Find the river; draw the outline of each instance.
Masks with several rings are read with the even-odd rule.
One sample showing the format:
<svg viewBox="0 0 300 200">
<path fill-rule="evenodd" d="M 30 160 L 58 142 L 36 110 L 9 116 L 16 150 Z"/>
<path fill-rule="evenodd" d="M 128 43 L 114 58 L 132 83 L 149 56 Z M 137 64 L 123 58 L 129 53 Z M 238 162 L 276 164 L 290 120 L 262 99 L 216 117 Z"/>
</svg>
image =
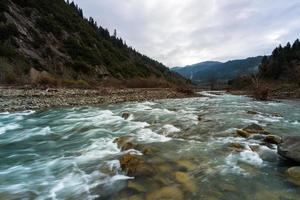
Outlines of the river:
<svg viewBox="0 0 300 200">
<path fill-rule="evenodd" d="M 224 200 L 245 199 L 270 200 L 277 199 L 283 200 L 300 199 L 300 189 L 288 181 L 283 174 L 288 167 L 276 156 L 276 146 L 264 146 L 258 140 L 236 137 L 235 130 L 254 123 L 260 125 L 273 134 L 282 135 L 295 135 L 300 134 L 300 101 L 260 102 L 244 96 L 238 96 L 222 93 L 201 92 L 202 97 L 194 98 L 159 100 L 152 102 L 135 102 L 95 107 L 82 107 L 8 113 L 0 113 L 0 199 L 132 199 L 153 199 L 161 197 L 157 192 L 173 193 L 177 195 L 176 199 L 220 199 Z M 127 176 L 120 168 L 119 157 L 128 153 L 142 155 L 139 151 L 133 149 L 125 151 L 119 149 L 114 139 L 124 135 L 133 137 L 139 144 L 150 146 L 158 151 L 148 160 L 160 170 L 154 176 L 138 178 Z M 248 147 L 252 145 L 257 145 L 269 152 L 268 156 L 262 156 Z M 242 144 L 247 148 L 239 152 L 229 147 L 229 143 L 237 143 Z M 122 112 L 131 114 L 127 120 L 122 118 Z M 183 181 L 177 181 L 177 175 L 183 177 Z M 164 199 L 173 199 L 167 195 Z"/>
</svg>

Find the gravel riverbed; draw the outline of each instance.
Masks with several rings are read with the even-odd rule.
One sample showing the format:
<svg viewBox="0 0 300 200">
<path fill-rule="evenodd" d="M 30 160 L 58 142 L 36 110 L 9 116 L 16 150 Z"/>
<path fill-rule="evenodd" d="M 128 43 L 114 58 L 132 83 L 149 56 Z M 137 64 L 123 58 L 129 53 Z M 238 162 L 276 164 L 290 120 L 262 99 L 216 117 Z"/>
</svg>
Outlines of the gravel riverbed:
<svg viewBox="0 0 300 200">
<path fill-rule="evenodd" d="M 196 95 L 188 95 L 171 88 L 137 89 L 117 89 L 105 88 L 96 90 L 88 89 L 73 89 L 59 88 L 51 89 L 53 88 L 44 89 L 28 88 L 6 87 L 2 86 L 0 89 L 0 112 L 30 110 L 34 110 L 58 107 L 68 107 L 75 106 L 94 105 L 111 104 L 130 101 L 141 101 L 161 99 L 190 97 Z"/>
</svg>

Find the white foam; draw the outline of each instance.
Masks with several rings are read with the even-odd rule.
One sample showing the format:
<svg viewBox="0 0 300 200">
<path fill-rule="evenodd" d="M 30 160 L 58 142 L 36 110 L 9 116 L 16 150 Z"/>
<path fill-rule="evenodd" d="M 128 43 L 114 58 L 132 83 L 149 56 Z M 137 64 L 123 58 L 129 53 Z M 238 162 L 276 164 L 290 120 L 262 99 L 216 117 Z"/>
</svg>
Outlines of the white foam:
<svg viewBox="0 0 300 200">
<path fill-rule="evenodd" d="M 256 152 L 251 151 L 247 150 L 245 151 L 244 151 L 240 153 L 240 157 L 239 160 L 247 163 L 251 165 L 253 165 L 259 167 L 263 165 L 263 161 Z"/>
<path fill-rule="evenodd" d="M 169 124 L 164 125 L 163 127 L 165 134 L 174 133 L 180 132 L 181 130 L 173 125 Z"/>
<path fill-rule="evenodd" d="M 19 128 L 22 127 L 18 124 L 15 124 L 12 123 L 5 125 L 1 127 L 0 128 L 0 135 L 6 133 L 8 131 L 14 130 Z"/>
<path fill-rule="evenodd" d="M 102 138 L 95 140 L 92 144 L 83 150 L 82 150 L 77 153 L 81 154 L 80 156 L 76 157 L 76 159 L 75 160 L 80 163 L 85 162 L 87 162 L 93 160 L 97 160 L 101 159 L 110 155 L 114 155 L 120 152 L 120 151 L 117 146 L 117 144 L 113 143 L 113 139 L 107 138 Z"/>
<path fill-rule="evenodd" d="M 137 140 L 143 142 L 147 143 L 160 142 L 166 142 L 171 140 L 172 139 L 163 135 L 158 134 L 154 132 L 150 129 L 143 129 L 138 131 L 136 137 L 137 135 Z"/>
</svg>

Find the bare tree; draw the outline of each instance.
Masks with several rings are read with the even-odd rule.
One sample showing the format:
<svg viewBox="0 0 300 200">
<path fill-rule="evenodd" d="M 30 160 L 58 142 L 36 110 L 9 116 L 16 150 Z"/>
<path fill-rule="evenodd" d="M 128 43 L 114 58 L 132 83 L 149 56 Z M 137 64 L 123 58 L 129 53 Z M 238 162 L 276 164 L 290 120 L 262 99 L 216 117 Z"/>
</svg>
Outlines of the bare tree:
<svg viewBox="0 0 300 200">
<path fill-rule="evenodd" d="M 258 73 L 254 73 L 249 77 L 251 77 L 251 81 L 255 89 L 256 89 L 260 88 L 261 84 L 261 75 Z"/>
</svg>

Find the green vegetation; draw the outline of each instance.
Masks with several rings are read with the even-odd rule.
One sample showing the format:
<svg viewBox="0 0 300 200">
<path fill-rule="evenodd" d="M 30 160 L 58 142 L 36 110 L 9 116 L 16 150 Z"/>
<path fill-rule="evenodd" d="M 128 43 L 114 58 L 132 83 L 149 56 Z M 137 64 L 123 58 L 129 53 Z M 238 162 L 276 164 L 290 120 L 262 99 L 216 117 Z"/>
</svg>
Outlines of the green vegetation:
<svg viewBox="0 0 300 200">
<path fill-rule="evenodd" d="M 185 83 L 186 80 L 177 75 L 170 72 L 164 65 L 141 54 L 131 47 L 128 46 L 122 39 L 117 36 L 117 31 L 111 36 L 108 30 L 98 25 L 96 21 L 92 18 L 87 18 L 83 16 L 83 11 L 75 3 L 62 0 L 52 0 L 51 2 L 43 0 L 0 0 L 0 10 L 5 12 L 13 18 L 15 17 L 10 11 L 18 12 L 24 19 L 19 22 L 16 18 L 16 25 L 12 24 L 7 24 L 5 16 L 0 16 L 0 36 L 1 40 L 0 51 L 1 56 L 7 58 L 11 57 L 18 53 L 20 57 L 25 56 L 30 65 L 39 70 L 43 70 L 55 76 L 60 76 L 70 80 L 79 79 L 89 82 L 102 82 L 101 74 L 97 74 L 97 66 L 104 66 L 113 78 L 125 80 L 137 78 L 157 77 L 172 83 Z M 22 27 L 21 35 L 17 27 Z M 17 48 L 25 48 L 22 52 Z M 19 45 L 21 40 L 23 45 Z M 34 26 L 28 25 L 33 24 Z"/>
<path fill-rule="evenodd" d="M 280 46 L 274 49 L 271 56 L 267 57 L 267 56 L 264 57 L 262 63 L 260 67 L 260 73 L 262 77 L 266 79 L 277 80 L 281 80 L 291 82 L 296 82 L 300 85 L 300 43 L 298 39 L 293 43 L 293 46 L 289 42 L 285 47 Z"/>
</svg>

